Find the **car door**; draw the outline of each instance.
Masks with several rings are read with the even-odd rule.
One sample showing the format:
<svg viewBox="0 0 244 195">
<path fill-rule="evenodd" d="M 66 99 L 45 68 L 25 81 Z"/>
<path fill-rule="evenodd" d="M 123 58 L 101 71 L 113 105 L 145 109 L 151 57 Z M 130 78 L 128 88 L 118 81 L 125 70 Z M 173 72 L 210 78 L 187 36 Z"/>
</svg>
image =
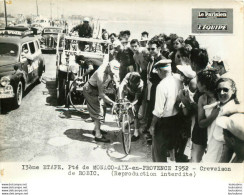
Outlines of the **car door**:
<svg viewBox="0 0 244 195">
<path fill-rule="evenodd" d="M 35 40 L 34 42 L 36 50 L 36 55 L 35 53 L 36 57 L 36 61 L 37 67 L 34 71 L 36 79 L 37 78 L 39 77 L 40 71 L 43 71 L 43 59 L 41 49 L 40 44 L 38 40 Z"/>
<path fill-rule="evenodd" d="M 22 57 L 22 54 L 20 54 L 21 56 L 20 55 L 21 61 L 20 59 L 22 71 L 23 70 L 25 73 L 27 85 L 31 83 L 33 79 L 32 77 L 31 64 L 31 60 L 27 59 L 26 57 Z M 21 52 L 22 52 L 28 55 L 30 54 L 30 49 L 28 43 L 23 43 L 25 44 L 22 44 L 21 48 Z"/>
<path fill-rule="evenodd" d="M 32 78 L 32 82 L 34 82 L 38 76 L 38 51 L 35 45 L 34 40 L 28 43 L 30 49 L 31 61 L 30 59 L 31 63 L 29 69 L 29 71 L 28 71 Z"/>
</svg>

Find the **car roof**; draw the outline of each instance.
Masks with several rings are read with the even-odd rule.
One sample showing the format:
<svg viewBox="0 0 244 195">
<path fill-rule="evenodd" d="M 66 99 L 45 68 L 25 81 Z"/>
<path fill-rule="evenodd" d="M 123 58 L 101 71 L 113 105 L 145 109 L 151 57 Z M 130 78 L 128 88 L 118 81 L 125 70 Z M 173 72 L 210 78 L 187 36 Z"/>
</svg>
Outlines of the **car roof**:
<svg viewBox="0 0 244 195">
<path fill-rule="evenodd" d="M 11 43 L 18 44 L 16 45 L 21 45 L 21 44 L 35 40 L 39 39 L 38 38 L 34 36 L 18 37 L 20 36 L 9 36 L 3 35 L 5 36 L 0 36 L 0 42 Z"/>
</svg>

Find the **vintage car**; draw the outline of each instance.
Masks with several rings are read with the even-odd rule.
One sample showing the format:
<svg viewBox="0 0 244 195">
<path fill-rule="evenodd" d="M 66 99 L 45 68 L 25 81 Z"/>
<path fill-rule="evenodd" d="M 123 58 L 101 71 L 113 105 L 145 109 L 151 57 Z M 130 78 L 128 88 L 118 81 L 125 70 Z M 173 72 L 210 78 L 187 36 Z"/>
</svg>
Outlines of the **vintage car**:
<svg viewBox="0 0 244 195">
<path fill-rule="evenodd" d="M 42 26 L 42 28 L 50 26 L 50 20 L 46 18 L 42 18 L 40 19 L 36 19 L 34 23 L 32 24 L 34 25 L 38 24 L 38 25 Z"/>
<path fill-rule="evenodd" d="M 61 34 L 59 34 L 58 41 L 58 45 L 60 45 L 59 42 L 61 40 L 63 48 L 57 47 L 57 70 L 56 74 L 57 94 L 57 101 L 59 105 L 67 104 L 71 103 L 73 105 L 72 100 L 77 99 L 77 104 L 82 104 L 83 99 L 82 98 L 82 92 L 83 88 L 76 83 L 75 83 L 77 78 L 81 78 L 86 71 L 86 66 L 85 68 L 84 63 L 88 62 L 88 63 L 93 65 L 95 70 L 96 69 L 103 64 L 107 64 L 109 60 L 109 50 L 103 50 L 102 46 L 110 44 L 106 41 L 98 39 L 88 38 L 83 38 Z M 76 63 L 76 58 L 80 58 L 83 62 L 80 64 Z M 89 78 L 90 75 L 87 75 L 82 82 L 86 82 Z M 79 50 L 79 45 L 84 45 L 83 50 Z M 72 94 L 70 93 L 72 89 Z"/>
<path fill-rule="evenodd" d="M 36 82 L 41 82 L 42 78 L 42 75 L 45 70 L 45 66 L 43 57 L 41 51 L 40 44 L 38 38 L 34 36 L 32 31 L 27 28 L 15 27 L 7 27 L 3 30 L 0 30 L 0 99 L 7 99 L 12 101 L 7 101 L 14 105 L 14 107 L 18 107 L 21 105 L 23 94 L 27 87 Z"/>
<path fill-rule="evenodd" d="M 43 53 L 52 52 L 56 52 L 57 42 L 57 38 L 59 33 L 63 33 L 64 31 L 64 29 L 60 27 L 45 27 L 42 31 L 42 37 L 40 41 L 41 41 L 41 48 Z"/>
<path fill-rule="evenodd" d="M 41 25 L 37 24 L 33 24 L 29 27 L 31 27 L 31 29 L 35 35 L 41 35 L 43 28 Z"/>
</svg>

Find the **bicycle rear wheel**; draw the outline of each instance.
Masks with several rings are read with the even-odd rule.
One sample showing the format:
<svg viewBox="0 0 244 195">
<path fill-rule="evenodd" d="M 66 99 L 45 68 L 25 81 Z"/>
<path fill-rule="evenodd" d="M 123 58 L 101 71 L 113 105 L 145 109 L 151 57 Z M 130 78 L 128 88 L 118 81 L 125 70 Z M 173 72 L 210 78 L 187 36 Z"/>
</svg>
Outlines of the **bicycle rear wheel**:
<svg viewBox="0 0 244 195">
<path fill-rule="evenodd" d="M 122 135 L 123 147 L 126 154 L 129 154 L 131 146 L 131 131 L 130 126 L 129 115 L 127 114 L 123 114 L 122 123 Z"/>
</svg>

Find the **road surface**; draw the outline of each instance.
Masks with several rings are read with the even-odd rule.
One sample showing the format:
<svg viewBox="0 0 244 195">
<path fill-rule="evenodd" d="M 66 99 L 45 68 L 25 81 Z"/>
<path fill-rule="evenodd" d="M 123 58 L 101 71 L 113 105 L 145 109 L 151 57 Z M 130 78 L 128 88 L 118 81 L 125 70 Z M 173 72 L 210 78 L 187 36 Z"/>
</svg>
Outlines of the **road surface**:
<svg viewBox="0 0 244 195">
<path fill-rule="evenodd" d="M 56 74 L 55 55 L 45 55 L 46 69 L 43 82 L 28 89 L 19 108 L 14 110 L 7 105 L 2 105 L 2 112 L 0 116 L 0 162 L 22 162 L 58 161 L 65 162 L 70 161 L 111 163 L 112 162 L 151 162 L 150 146 L 147 146 L 145 139 L 142 136 L 139 141 L 132 143 L 131 154 L 127 156 L 124 153 L 121 138 L 121 134 L 118 130 L 113 116 L 108 113 L 106 116 L 106 121 L 101 128 L 108 131 L 108 136 L 111 140 L 110 144 L 100 143 L 96 143 L 91 132 L 94 127 L 93 123 L 84 122 L 88 115 L 72 111 L 71 118 L 60 118 L 59 114 L 65 110 L 57 107 L 55 81 Z"/>
</svg>

